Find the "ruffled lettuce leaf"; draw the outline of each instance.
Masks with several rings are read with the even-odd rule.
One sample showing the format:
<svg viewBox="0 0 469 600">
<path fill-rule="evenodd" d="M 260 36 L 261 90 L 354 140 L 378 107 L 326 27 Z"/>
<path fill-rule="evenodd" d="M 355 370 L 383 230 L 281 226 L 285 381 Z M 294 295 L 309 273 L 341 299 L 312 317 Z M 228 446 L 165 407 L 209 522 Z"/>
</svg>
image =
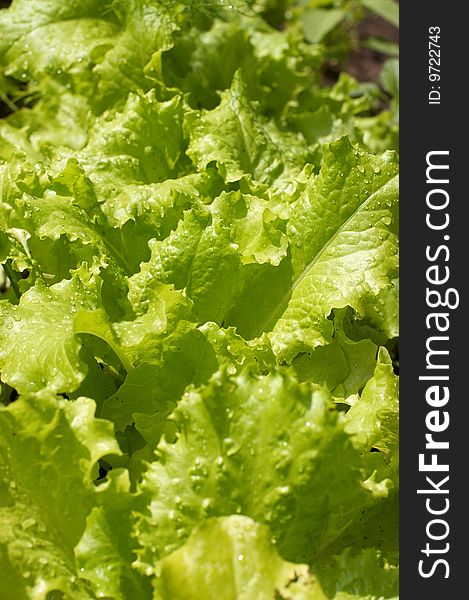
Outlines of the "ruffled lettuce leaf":
<svg viewBox="0 0 469 600">
<path fill-rule="evenodd" d="M 328 546 L 362 518 L 363 510 L 378 504 L 392 484 L 390 480 L 375 481 L 375 487 L 364 485 L 385 460 L 380 455 L 372 461 L 344 430 L 344 417 L 334 411 L 326 394 L 320 391 L 312 392 L 308 385 L 299 385 L 288 371 L 271 372 L 268 376 L 254 376 L 246 370 L 236 377 L 216 373 L 206 388 L 186 392 L 171 415 L 178 428 L 177 439 L 162 439 L 157 448 L 157 460 L 150 464 L 141 484 L 142 493 L 150 510 L 139 515 L 137 529 L 142 549 L 139 554 L 141 563 L 150 566 L 158 559 L 179 546 L 198 522 L 212 516 L 244 514 L 259 522 L 268 524 L 283 556 L 296 562 L 307 562 L 327 551 Z"/>
<path fill-rule="evenodd" d="M 96 306 L 100 283 L 99 278 L 83 268 L 73 278 L 48 287 L 41 281 L 36 282 L 35 286 L 22 295 L 17 306 L 6 300 L 0 301 L 0 318 L 2 326 L 0 334 L 0 368 L 3 380 L 21 393 L 34 392 L 46 389 L 59 393 L 69 392 L 77 388 L 86 375 L 86 367 L 80 355 L 81 345 L 74 335 L 73 324 L 74 315 L 77 311 L 86 307 L 91 309 Z"/>
<path fill-rule="evenodd" d="M 185 545 L 163 559 L 160 564 L 158 576 L 155 580 L 156 593 L 155 598 L 159 600 L 189 600 L 199 598 L 201 594 L 208 600 L 219 598 L 221 594 L 228 600 L 248 600 L 252 599 L 267 600 L 273 597 L 282 598 L 294 598 L 298 600 L 327 600 L 316 580 L 306 565 L 288 563 L 280 558 L 275 547 L 271 542 L 268 527 L 257 524 L 247 517 L 234 515 L 229 517 L 209 519 L 195 529 Z"/>
<path fill-rule="evenodd" d="M 106 455 L 120 452 L 108 422 L 94 418 L 95 402 L 82 397 L 71 403 L 46 392 L 26 395 L 7 407 L 0 408 L 0 418 L 2 433 L 0 440 L 1 463 L 0 472 L 1 508 L 0 559 L 3 575 L 0 582 L 1 597 L 44 599 L 55 592 L 82 599 L 93 597 L 89 588 L 79 576 L 74 559 L 74 548 L 84 531 L 87 514 L 95 503 L 96 488 L 92 481 L 98 476 L 97 461 Z"/>
<path fill-rule="evenodd" d="M 348 139 L 344 138 L 325 148 L 325 160 L 319 175 L 298 199 L 288 223 L 288 230 L 292 251 L 292 282 L 283 299 L 283 311 L 277 322 L 272 321 L 279 309 L 274 307 L 272 320 L 264 326 L 268 330 L 273 326 L 271 337 L 274 349 L 281 358 L 291 360 L 298 351 L 304 351 L 331 341 L 332 323 L 328 318 L 332 308 L 352 307 L 361 318 L 369 312 L 369 305 L 376 305 L 383 289 L 390 288 L 397 271 L 397 166 L 391 153 L 380 158 L 362 154 L 351 146 Z M 384 309 L 376 312 L 384 315 Z"/>
<path fill-rule="evenodd" d="M 147 599 L 151 598 L 151 586 L 149 578 L 139 573 L 133 566 L 135 555 L 136 542 L 132 534 L 132 525 L 130 514 L 135 500 L 130 490 L 128 471 L 116 470 L 109 474 L 109 480 L 99 486 L 95 505 L 87 516 L 86 526 L 74 552 L 76 567 L 81 579 L 85 581 L 97 597 L 110 597 L 116 600 L 126 600 L 130 598 Z"/>
</svg>

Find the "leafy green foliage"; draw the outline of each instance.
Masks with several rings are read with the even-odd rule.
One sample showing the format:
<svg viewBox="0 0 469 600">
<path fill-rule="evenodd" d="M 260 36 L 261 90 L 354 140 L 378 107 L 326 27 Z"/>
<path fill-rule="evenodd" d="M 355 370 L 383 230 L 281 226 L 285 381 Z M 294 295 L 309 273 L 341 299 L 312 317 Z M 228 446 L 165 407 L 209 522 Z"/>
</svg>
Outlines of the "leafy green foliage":
<svg viewBox="0 0 469 600">
<path fill-rule="evenodd" d="M 312 2 L 294 10 L 289 0 L 182 2 L 145 0 L 17 1 L 0 13 L 0 97 L 11 113 L 0 121 L 0 596 L 9 600 L 95 599 L 132 600 L 194 598 L 310 600 L 392 598 L 397 594 L 398 384 L 389 353 L 397 343 L 397 112 L 396 62 L 389 62 L 383 72 L 383 86 L 394 99 L 390 110 L 376 114 L 375 93 L 343 74 L 332 88 L 321 86 L 321 68 L 328 54 L 322 42 L 346 19 L 343 3 Z M 360 3 L 394 21 L 392 2 Z"/>
<path fill-rule="evenodd" d="M 201 593 L 207 599 L 217 599 L 221 594 L 228 600 L 248 598 L 271 599 L 275 593 L 279 598 L 292 597 L 299 599 L 327 600 L 318 583 L 308 569 L 307 565 L 292 564 L 281 560 L 269 539 L 269 530 L 245 517 L 232 515 L 221 519 L 209 519 L 197 527 L 186 544 L 163 559 L 160 576 L 156 580 L 156 598 L 163 600 L 186 600 L 199 598 Z M 213 569 L 214 561 L 222 565 L 222 569 Z"/>
</svg>

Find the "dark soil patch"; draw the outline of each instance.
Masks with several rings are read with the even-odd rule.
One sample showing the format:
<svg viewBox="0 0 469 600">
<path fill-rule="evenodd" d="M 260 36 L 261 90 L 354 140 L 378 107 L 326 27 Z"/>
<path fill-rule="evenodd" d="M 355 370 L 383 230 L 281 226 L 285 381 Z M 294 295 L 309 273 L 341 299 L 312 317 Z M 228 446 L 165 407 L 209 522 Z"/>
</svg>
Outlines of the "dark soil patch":
<svg viewBox="0 0 469 600">
<path fill-rule="evenodd" d="M 345 70 L 360 81 L 367 81 L 378 82 L 382 64 L 386 61 L 388 57 L 380 53 L 361 46 L 360 49 L 352 51 L 349 56 L 345 65 Z M 393 43 L 398 43 L 399 38 L 398 29 L 380 17 L 371 16 L 357 25 L 357 32 L 360 40 L 363 41 L 371 37 L 380 38 Z"/>
<path fill-rule="evenodd" d="M 389 56 L 365 47 L 364 44 L 366 40 L 373 37 L 397 44 L 399 40 L 399 32 L 397 28 L 378 16 L 370 15 L 357 25 L 355 29 L 358 39 L 357 48 L 352 49 L 344 64 L 332 63 L 327 63 L 324 70 L 324 83 L 331 85 L 336 82 L 341 72 L 345 71 L 361 82 L 370 82 L 379 83 L 379 78 L 382 66 Z"/>
</svg>

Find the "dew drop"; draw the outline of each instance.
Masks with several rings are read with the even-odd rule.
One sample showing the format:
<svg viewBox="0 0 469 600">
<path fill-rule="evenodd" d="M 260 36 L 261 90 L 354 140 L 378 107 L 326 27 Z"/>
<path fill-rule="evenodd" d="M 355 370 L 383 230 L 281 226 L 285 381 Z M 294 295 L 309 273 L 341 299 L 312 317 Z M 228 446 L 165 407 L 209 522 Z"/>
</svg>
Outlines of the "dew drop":
<svg viewBox="0 0 469 600">
<path fill-rule="evenodd" d="M 28 518 L 24 520 L 21 525 L 24 530 L 28 529 L 36 525 L 36 520 L 33 518 Z"/>
</svg>

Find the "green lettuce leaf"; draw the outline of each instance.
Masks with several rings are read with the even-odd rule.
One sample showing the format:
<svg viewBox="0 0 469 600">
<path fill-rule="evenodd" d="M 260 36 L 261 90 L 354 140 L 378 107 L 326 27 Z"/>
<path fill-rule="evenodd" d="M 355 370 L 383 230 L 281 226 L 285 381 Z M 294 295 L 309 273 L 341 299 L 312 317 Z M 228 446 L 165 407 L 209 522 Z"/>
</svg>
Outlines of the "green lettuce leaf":
<svg viewBox="0 0 469 600">
<path fill-rule="evenodd" d="M 150 580 L 131 566 L 135 558 L 134 552 L 136 543 L 132 536 L 132 526 L 130 515 L 134 500 L 130 490 L 130 484 L 127 471 L 117 470 L 110 473 L 109 481 L 101 484 L 96 495 L 97 502 L 87 517 L 86 527 L 81 538 L 75 548 L 75 557 L 77 569 L 82 579 L 87 581 L 97 598 L 110 597 L 116 600 L 125 600 L 132 598 L 142 600 L 151 598 Z"/>
<path fill-rule="evenodd" d="M 197 112 L 189 113 L 187 117 L 190 141 L 187 153 L 200 170 L 205 169 L 213 160 L 217 165 L 226 182 L 238 182 L 246 173 L 261 183 L 271 183 L 281 175 L 286 168 L 306 162 L 308 158 L 308 148 L 299 147 L 299 155 L 295 151 L 297 146 L 294 142 L 294 135 L 277 132 L 278 140 L 272 139 L 270 131 L 257 116 L 253 107 L 246 96 L 245 85 L 239 70 L 234 78 L 230 90 L 222 93 L 222 100 L 216 108 L 201 115 Z M 293 156 L 279 145 L 280 141 L 293 151 Z"/>
<path fill-rule="evenodd" d="M 318 569 L 318 578 L 328 598 L 334 598 L 334 600 L 373 600 L 377 598 L 389 600 L 397 600 L 399 588 L 399 570 L 382 557 L 379 550 L 368 548 L 357 553 L 353 553 L 348 549 L 333 557 L 328 564 Z"/>
<path fill-rule="evenodd" d="M 94 309 L 98 301 L 100 285 L 99 277 L 83 267 L 69 280 L 65 280 L 48 288 L 43 282 L 37 281 L 35 286 L 22 295 L 18 305 L 11 304 L 8 300 L 0 300 L 0 318 L 2 326 L 0 333 L 0 367 L 2 379 L 21 393 L 31 392 L 46 389 L 59 393 L 73 391 L 83 380 L 86 374 L 87 367 L 80 354 L 81 345 L 74 335 L 73 321 L 77 311 L 84 308 Z"/>
<path fill-rule="evenodd" d="M 373 375 L 376 364 L 377 346 L 371 339 L 350 339 L 347 335 L 350 324 L 350 311 L 345 308 L 334 312 L 333 323 L 333 342 L 325 346 L 318 346 L 312 351 L 299 354 L 292 363 L 298 376 L 301 381 L 310 381 L 320 385 L 326 384 L 336 398 L 347 398 L 358 393 Z"/>
<path fill-rule="evenodd" d="M 156 594 L 155 598 L 159 600 L 194 600 L 202 596 L 208 600 L 222 598 L 228 600 L 267 600 L 273 598 L 295 598 L 295 600 L 323 600 L 327 598 L 306 565 L 289 563 L 279 557 L 275 547 L 271 542 L 268 528 L 258 524 L 246 517 L 238 516 L 232 516 L 224 518 L 210 519 L 196 528 L 192 533 L 186 544 L 162 560 L 158 567 L 158 575 L 155 581 Z"/>
<path fill-rule="evenodd" d="M 149 565 L 181 544 L 198 522 L 212 516 L 236 514 L 244 514 L 259 522 L 268 524 L 283 556 L 296 562 L 307 562 L 324 552 L 344 531 L 360 519 L 364 508 L 375 503 L 373 487 L 367 490 L 363 484 L 375 468 L 358 448 L 354 449 L 351 438 L 344 430 L 344 419 L 332 412 L 325 394 L 297 384 L 289 372 L 272 372 L 266 377 L 253 376 L 246 370 L 235 378 L 217 373 L 202 391 L 187 391 L 171 416 L 180 431 L 176 440 L 161 440 L 157 449 L 158 460 L 150 464 L 141 485 L 142 492 L 151 511 L 139 515 L 137 529 L 142 549 L 139 554 L 141 562 Z M 379 493 L 385 494 L 386 484 L 383 480 Z"/>
<path fill-rule="evenodd" d="M 97 462 L 102 456 L 120 452 L 108 422 L 94 419 L 95 404 L 91 399 L 81 398 L 72 403 L 44 392 L 33 395 L 25 395 L 6 408 L 0 408 L 2 435 L 0 439 L 1 466 L 0 471 L 1 506 L 0 511 L 0 559 L 3 575 L 0 582 L 1 597 L 45 599 L 48 593 L 60 593 L 81 599 L 93 597 L 86 583 L 78 577 L 74 559 L 73 549 L 83 533 L 87 514 L 93 505 L 96 492 L 93 480 L 97 475 Z"/>
<path fill-rule="evenodd" d="M 392 155 L 388 154 L 380 158 L 360 153 L 345 138 L 325 148 L 325 161 L 319 175 L 298 199 L 288 224 L 288 231 L 292 252 L 293 274 L 291 284 L 283 299 L 284 311 L 277 323 L 271 321 L 263 326 L 267 330 L 273 327 L 271 337 L 274 350 L 281 359 L 290 360 L 300 351 L 308 350 L 331 341 L 332 323 L 328 318 L 332 308 L 352 307 L 362 318 L 369 312 L 369 305 L 376 305 L 383 289 L 390 288 L 397 271 L 397 167 Z M 376 312 L 384 318 L 385 309 L 378 308 Z M 273 316 L 279 310 L 275 306 Z"/>
<path fill-rule="evenodd" d="M 385 454 L 390 454 L 394 459 L 398 460 L 398 379 L 394 372 L 389 354 L 385 348 L 381 347 L 379 353 L 374 375 L 366 384 L 360 397 L 352 406 L 346 415 L 347 423 L 345 428 L 348 433 L 353 434 L 356 441 L 364 446 L 373 447 Z"/>
</svg>

